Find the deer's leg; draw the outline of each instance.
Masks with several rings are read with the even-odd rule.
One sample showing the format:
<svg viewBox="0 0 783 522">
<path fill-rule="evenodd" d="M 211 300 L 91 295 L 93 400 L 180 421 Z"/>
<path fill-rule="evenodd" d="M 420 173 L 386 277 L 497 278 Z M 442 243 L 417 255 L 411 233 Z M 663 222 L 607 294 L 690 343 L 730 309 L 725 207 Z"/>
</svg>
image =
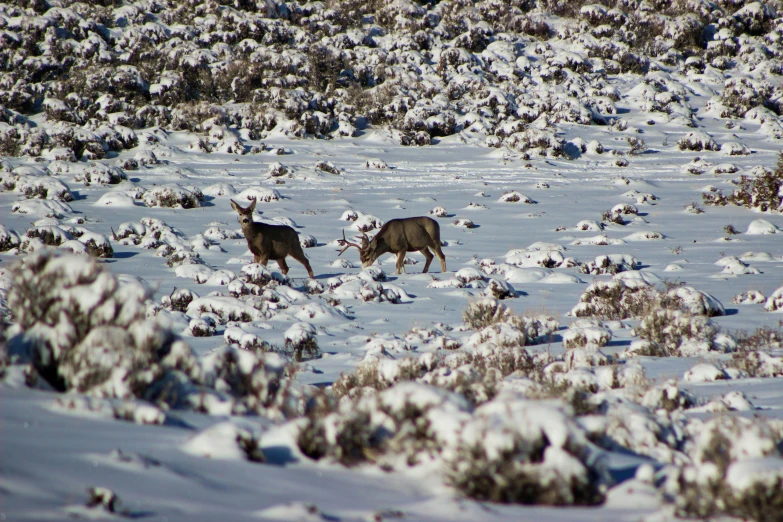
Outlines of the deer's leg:
<svg viewBox="0 0 783 522">
<path fill-rule="evenodd" d="M 289 268 L 284 257 L 277 260 L 277 262 L 283 275 L 287 274 L 289 270 Z"/>
<path fill-rule="evenodd" d="M 424 255 L 426 260 L 424 268 L 422 273 L 427 273 L 427 272 L 434 257 L 433 255 L 427 247 L 425 247 L 418 251 Z"/>
<path fill-rule="evenodd" d="M 441 246 L 440 244 L 436 242 L 436 243 L 433 247 L 435 254 L 441 262 L 442 272 L 446 272 L 447 270 L 446 265 L 445 256 L 442 251 Z"/>
<path fill-rule="evenodd" d="M 302 264 L 306 269 L 310 278 L 314 279 L 315 277 L 308 259 L 302 251 L 297 253 L 290 253 L 289 255 Z"/>
<path fill-rule="evenodd" d="M 404 273 L 405 273 L 404 262 L 406 253 L 405 250 L 404 250 L 397 252 L 396 272 L 397 274 Z"/>
</svg>

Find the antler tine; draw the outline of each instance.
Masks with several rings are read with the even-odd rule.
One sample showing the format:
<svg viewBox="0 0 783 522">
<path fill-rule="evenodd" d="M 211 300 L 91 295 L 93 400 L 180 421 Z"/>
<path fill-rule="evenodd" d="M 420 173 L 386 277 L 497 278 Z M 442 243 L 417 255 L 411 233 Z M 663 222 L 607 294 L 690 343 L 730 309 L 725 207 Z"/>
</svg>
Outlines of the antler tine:
<svg viewBox="0 0 783 522">
<path fill-rule="evenodd" d="M 361 251 L 362 250 L 361 246 L 355 243 L 352 243 L 348 241 L 345 237 L 345 232 L 343 229 L 343 238 L 340 240 L 338 240 L 338 244 L 343 245 L 345 245 L 343 249 L 339 251 L 338 257 L 347 250 L 351 247 L 355 247 Z"/>
</svg>

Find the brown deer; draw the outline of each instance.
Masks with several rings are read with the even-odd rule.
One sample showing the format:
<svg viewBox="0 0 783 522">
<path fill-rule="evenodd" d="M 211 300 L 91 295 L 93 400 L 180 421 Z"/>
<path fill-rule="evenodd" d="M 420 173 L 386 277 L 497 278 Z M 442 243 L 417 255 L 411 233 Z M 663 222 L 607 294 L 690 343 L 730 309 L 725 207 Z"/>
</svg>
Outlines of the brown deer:
<svg viewBox="0 0 783 522">
<path fill-rule="evenodd" d="M 254 254 L 254 262 L 266 266 L 270 259 L 277 261 L 283 275 L 287 274 L 289 268 L 285 261 L 286 256 L 290 256 L 304 265 L 310 278 L 314 278 L 313 272 L 300 244 L 298 235 L 294 229 L 285 225 L 270 225 L 253 221 L 252 214 L 256 205 L 256 200 L 254 197 L 251 204 L 245 209 L 234 201 L 230 200 L 231 206 L 239 215 L 238 220 L 248 244 L 249 250 Z"/>
<path fill-rule="evenodd" d="M 370 241 L 366 234 L 362 232 L 362 245 L 348 242 L 343 231 L 343 239 L 338 241 L 343 248 L 338 256 L 351 247 L 359 249 L 363 269 L 370 266 L 382 255 L 386 253 L 393 253 L 397 255 L 396 274 L 405 273 L 404 260 L 407 252 L 420 251 L 427 259 L 422 273 L 426 273 L 433 259 L 432 249 L 441 262 L 442 271 L 446 272 L 446 264 L 445 257 L 441 249 L 440 232 L 439 224 L 434 220 L 425 216 L 389 220 Z"/>
</svg>

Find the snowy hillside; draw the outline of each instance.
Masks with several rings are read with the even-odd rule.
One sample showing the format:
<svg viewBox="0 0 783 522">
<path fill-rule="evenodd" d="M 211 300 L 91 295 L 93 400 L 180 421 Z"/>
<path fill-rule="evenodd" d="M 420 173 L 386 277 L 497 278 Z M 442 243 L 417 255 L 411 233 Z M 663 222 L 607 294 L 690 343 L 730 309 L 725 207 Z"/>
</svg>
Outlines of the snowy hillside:
<svg viewBox="0 0 783 522">
<path fill-rule="evenodd" d="M 335 1 L 324 2 L 141 0 L 37 0 L 0 3 L 0 519 L 133 518 L 156 520 L 662 520 L 716 517 L 783 521 L 783 75 L 783 5 L 778 2 L 608 0 L 597 4 L 551 0 Z M 389 220 L 424 215 L 437 222 L 447 270 L 415 250 L 406 254 L 401 275 L 391 252 L 362 269 L 362 240 L 390 233 Z M 276 228 L 294 257 L 259 265 L 244 236 L 241 209 L 248 217 Z M 301 246 L 315 275 L 294 258 Z"/>
</svg>

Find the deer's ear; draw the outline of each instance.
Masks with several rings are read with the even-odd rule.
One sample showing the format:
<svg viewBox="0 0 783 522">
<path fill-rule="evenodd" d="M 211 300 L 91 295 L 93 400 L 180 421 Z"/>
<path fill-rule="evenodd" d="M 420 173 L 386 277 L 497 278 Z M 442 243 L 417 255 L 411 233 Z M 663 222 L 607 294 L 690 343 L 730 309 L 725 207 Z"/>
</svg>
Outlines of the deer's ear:
<svg viewBox="0 0 783 522">
<path fill-rule="evenodd" d="M 241 213 L 244 209 L 237 204 L 234 200 L 230 200 L 231 207 L 237 212 Z"/>
<path fill-rule="evenodd" d="M 248 213 L 252 213 L 255 208 L 257 202 L 256 198 L 252 198 L 252 201 L 247 210 Z"/>
</svg>

